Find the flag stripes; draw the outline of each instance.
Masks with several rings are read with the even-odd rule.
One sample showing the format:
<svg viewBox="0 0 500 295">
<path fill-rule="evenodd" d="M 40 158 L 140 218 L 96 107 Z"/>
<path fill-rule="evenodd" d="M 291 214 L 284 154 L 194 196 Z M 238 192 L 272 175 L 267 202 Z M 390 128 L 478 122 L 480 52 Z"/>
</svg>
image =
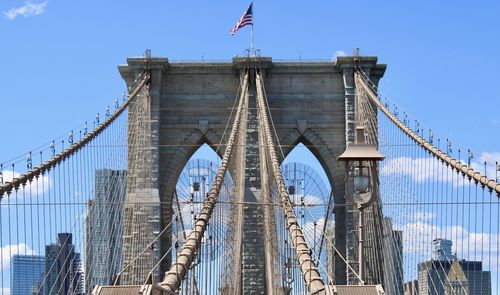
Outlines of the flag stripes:
<svg viewBox="0 0 500 295">
<path fill-rule="evenodd" d="M 249 7 L 241 17 L 236 24 L 235 27 L 230 30 L 230 34 L 233 35 L 241 28 L 247 25 L 253 25 L 253 14 L 252 9 L 253 3 L 251 3 Z"/>
</svg>

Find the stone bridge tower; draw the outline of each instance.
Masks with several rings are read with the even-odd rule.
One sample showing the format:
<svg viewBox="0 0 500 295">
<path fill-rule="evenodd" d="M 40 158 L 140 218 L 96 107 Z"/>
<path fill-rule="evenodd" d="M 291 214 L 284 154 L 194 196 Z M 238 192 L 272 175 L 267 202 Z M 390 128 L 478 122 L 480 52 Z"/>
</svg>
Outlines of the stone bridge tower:
<svg viewBox="0 0 500 295">
<path fill-rule="evenodd" d="M 136 250 L 129 247 L 138 231 L 151 231 L 151 237 L 156 236 L 161 229 L 171 221 L 173 195 L 179 175 L 192 154 L 204 143 L 214 148 L 220 141 L 239 87 L 239 75 L 245 58 L 235 58 L 230 62 L 171 62 L 167 59 L 152 57 L 147 64 L 145 58 L 128 58 L 127 64 L 119 67 L 120 73 L 129 86 L 147 66 L 151 71 L 152 81 L 149 90 L 150 97 L 145 114 L 139 115 L 143 120 L 145 135 L 142 141 L 146 159 L 140 160 L 129 156 L 129 185 L 134 178 L 134 171 L 140 171 L 139 166 L 147 166 L 150 183 L 142 194 L 127 194 L 128 201 L 147 199 L 158 204 L 151 212 L 158 212 L 146 218 L 133 218 L 135 208 L 129 208 L 125 217 L 124 242 L 124 265 L 128 263 Z M 350 237 L 354 228 L 351 208 L 346 203 L 344 188 L 344 165 L 335 160 L 346 149 L 346 143 L 354 141 L 355 124 L 354 119 L 354 58 L 345 56 L 330 61 L 312 62 L 274 62 L 268 57 L 257 57 L 265 71 L 265 86 L 273 120 L 285 155 L 300 143 L 305 144 L 321 163 L 333 188 L 335 206 L 335 244 L 343 256 L 353 259 L 356 244 Z M 378 63 L 376 57 L 360 57 L 359 64 L 375 83 L 383 76 L 386 66 Z M 145 262 L 150 264 L 170 248 L 171 235 L 165 234 Z M 332 271 L 336 284 L 347 284 L 346 265 L 338 258 Z M 144 269 L 131 269 L 125 279 L 130 283 L 142 284 L 146 276 Z M 161 265 L 156 279 L 160 279 L 171 263 L 167 258 Z M 131 106 L 129 113 L 129 123 L 139 119 Z M 140 130 L 129 128 L 129 138 L 137 138 Z"/>
</svg>

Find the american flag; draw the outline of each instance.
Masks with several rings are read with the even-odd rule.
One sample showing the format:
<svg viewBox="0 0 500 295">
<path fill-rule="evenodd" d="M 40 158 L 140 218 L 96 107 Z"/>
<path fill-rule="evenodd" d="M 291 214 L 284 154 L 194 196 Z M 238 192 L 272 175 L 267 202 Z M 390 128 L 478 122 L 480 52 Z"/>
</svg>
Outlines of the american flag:
<svg viewBox="0 0 500 295">
<path fill-rule="evenodd" d="M 233 35 L 241 28 L 247 25 L 253 25 L 253 15 L 252 10 L 253 2 L 252 2 L 249 7 L 241 17 L 238 21 L 234 28 L 231 29 L 230 34 Z"/>
</svg>

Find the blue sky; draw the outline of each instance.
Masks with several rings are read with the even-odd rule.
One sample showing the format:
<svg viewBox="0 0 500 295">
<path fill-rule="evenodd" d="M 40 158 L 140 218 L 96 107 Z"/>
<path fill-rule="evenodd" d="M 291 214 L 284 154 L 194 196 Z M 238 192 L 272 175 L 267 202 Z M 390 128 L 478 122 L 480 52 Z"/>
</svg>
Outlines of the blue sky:
<svg viewBox="0 0 500 295">
<path fill-rule="evenodd" d="M 9 0 L 0 2 L 0 51 L 2 86 L 0 97 L 2 125 L 2 143 L 0 147 L 0 159 L 7 160 L 83 124 L 98 112 L 102 112 L 125 89 L 116 66 L 125 62 L 128 56 L 141 55 L 145 48 L 151 48 L 154 55 L 179 60 L 218 60 L 229 60 L 249 46 L 249 29 L 245 28 L 232 37 L 228 32 L 248 5 L 247 1 L 88 1 L 34 0 L 30 2 Z M 500 3 L 495 1 L 390 1 L 314 1 L 255 1 L 255 44 L 264 54 L 278 59 L 331 59 L 338 50 L 348 53 L 358 46 L 362 54 L 379 56 L 379 62 L 388 64 L 387 72 L 381 83 L 382 92 L 426 125 L 479 153 L 498 151 L 500 141 L 493 135 L 500 126 L 498 107 L 500 92 L 494 89 L 499 80 L 496 71 L 500 65 L 496 53 L 500 52 Z M 42 5 L 35 16 L 21 15 L 9 20 L 5 12 L 28 4 Z"/>
<path fill-rule="evenodd" d="M 229 60 L 249 47 L 249 27 L 244 28 L 232 37 L 229 32 L 248 5 L 248 1 L 115 1 L 10 0 L 0 2 L 0 68 L 1 78 L 0 107 L 1 119 L 0 162 L 8 160 L 83 125 L 85 121 L 92 121 L 97 112 L 104 113 L 106 106 L 114 104 L 114 99 L 120 96 L 125 87 L 116 66 L 125 62 L 127 57 L 142 55 L 145 48 L 151 48 L 154 56 L 162 56 L 174 60 L 218 60 Z M 426 126 L 479 154 L 500 152 L 498 133 L 500 126 L 499 104 L 500 93 L 497 89 L 500 60 L 496 55 L 500 50 L 500 1 L 260 1 L 254 2 L 255 28 L 255 44 L 264 55 L 279 59 L 332 59 L 338 54 L 348 54 L 357 46 L 363 55 L 374 55 L 389 66 L 381 83 L 381 91 L 404 111 L 417 118 Z M 297 158 L 308 156 L 298 153 Z"/>
</svg>

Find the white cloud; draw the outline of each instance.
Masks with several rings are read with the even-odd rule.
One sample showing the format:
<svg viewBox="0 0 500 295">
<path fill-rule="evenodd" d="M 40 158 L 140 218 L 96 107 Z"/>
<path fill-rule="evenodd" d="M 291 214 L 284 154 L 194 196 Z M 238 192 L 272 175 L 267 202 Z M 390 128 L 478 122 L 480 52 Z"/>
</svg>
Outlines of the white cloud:
<svg viewBox="0 0 500 295">
<path fill-rule="evenodd" d="M 306 195 L 298 193 L 299 194 L 296 194 L 290 195 L 290 200 L 291 198 L 292 203 L 298 206 L 302 203 L 302 199 L 303 197 L 304 204 L 307 206 L 311 206 L 324 204 L 325 201 L 321 197 L 312 195 Z"/>
<path fill-rule="evenodd" d="M 500 152 L 482 152 L 479 158 L 481 162 L 485 162 L 483 161 L 489 162 L 496 161 L 500 162 Z"/>
<path fill-rule="evenodd" d="M 482 152 L 479 156 L 476 161 L 474 161 L 471 165 L 474 169 L 482 174 L 484 174 L 485 173 L 485 169 L 484 164 L 486 162 L 486 176 L 493 179 L 497 174 L 500 175 L 500 171 L 494 171 L 496 170 L 495 163 L 496 162 L 500 163 L 500 153 L 498 152 Z"/>
<path fill-rule="evenodd" d="M 446 166 L 436 159 L 434 158 L 415 158 L 415 159 L 408 157 L 395 157 L 382 162 L 381 173 L 382 175 L 401 174 L 410 176 L 414 180 L 418 182 L 424 182 L 432 179 L 444 182 L 451 182 L 454 173 L 449 173 Z"/>
<path fill-rule="evenodd" d="M 458 258 L 475 261 L 482 261 L 486 270 L 500 270 L 500 265 L 497 265 L 497 256 L 500 255 L 500 238 L 499 234 L 479 232 L 469 232 L 464 227 L 457 225 L 442 227 L 421 221 L 417 221 L 413 223 L 407 223 L 398 229 L 403 231 L 403 249 L 405 253 L 420 255 L 430 260 L 432 253 L 432 240 L 438 238 L 445 238 L 453 241 L 452 251 L 457 254 Z"/>
<path fill-rule="evenodd" d="M 27 1 L 24 6 L 13 8 L 5 12 L 4 13 L 4 14 L 8 19 L 13 20 L 19 16 L 28 17 L 35 16 L 41 14 L 45 12 L 45 8 L 47 4 L 47 1 L 45 1 L 37 3 L 32 3 L 31 1 Z"/>
<path fill-rule="evenodd" d="M 390 175 L 397 174 L 410 176 L 414 180 L 418 182 L 423 182 L 431 180 L 436 180 L 442 182 L 452 182 L 456 185 L 463 185 L 468 183 L 466 182 L 458 181 L 456 172 L 451 173 L 451 169 L 443 163 L 435 158 L 430 157 L 422 158 L 396 157 L 383 161 L 381 165 L 381 175 L 385 176 Z M 496 152 L 483 152 L 471 162 L 471 167 L 482 174 L 485 174 L 484 162 L 487 162 L 486 171 L 486 175 L 490 178 L 494 178 L 496 174 L 495 162 L 500 162 L 500 153 Z M 467 160 L 461 160 L 465 163 Z"/>
<path fill-rule="evenodd" d="M 28 182 L 24 188 L 24 194 L 29 197 L 30 191 L 32 196 L 34 196 L 45 193 L 49 190 L 51 183 L 50 177 L 46 174 L 41 176 L 37 179 L 35 178 L 32 182 Z M 21 174 L 10 170 L 3 170 L 1 176 L 3 179 L 3 183 L 7 182 L 11 182 L 14 178 L 18 178 Z M 18 197 L 22 197 L 22 186 L 18 193 Z M 15 195 L 12 193 L 11 197 Z"/>
<path fill-rule="evenodd" d="M 334 58 L 341 56 L 347 56 L 347 53 L 345 51 L 341 50 L 337 50 L 334 54 Z"/>
<path fill-rule="evenodd" d="M 23 243 L 21 243 L 14 245 L 14 244 L 3 246 L 5 247 L 0 248 L 0 253 L 2 260 L 2 265 L 0 265 L 1 269 L 9 269 L 10 267 L 11 257 L 16 254 L 29 255 L 34 255 L 36 254 L 34 250 L 33 250 L 27 245 Z"/>
<path fill-rule="evenodd" d="M 10 288 L 0 288 L 0 294 L 4 295 L 8 295 L 12 294 L 10 292 Z"/>
<path fill-rule="evenodd" d="M 309 246 L 313 248 L 320 242 L 321 237 L 325 221 L 325 217 L 323 217 L 317 220 L 311 220 L 305 223 L 302 227 L 305 238 Z M 316 221 L 316 226 L 314 225 L 315 223 Z"/>
</svg>

